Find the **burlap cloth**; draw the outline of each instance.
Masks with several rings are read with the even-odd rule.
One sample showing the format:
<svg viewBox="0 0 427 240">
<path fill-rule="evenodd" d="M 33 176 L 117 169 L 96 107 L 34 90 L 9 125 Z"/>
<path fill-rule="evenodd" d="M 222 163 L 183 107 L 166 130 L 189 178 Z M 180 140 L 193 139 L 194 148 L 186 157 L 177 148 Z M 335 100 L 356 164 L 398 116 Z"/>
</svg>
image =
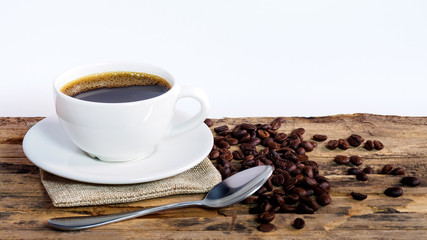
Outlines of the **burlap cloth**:
<svg viewBox="0 0 427 240">
<path fill-rule="evenodd" d="M 214 186 L 221 181 L 221 176 L 209 159 L 206 158 L 196 166 L 180 174 L 164 179 L 156 181 L 138 184 L 122 185 L 104 185 L 84 183 L 63 178 L 49 173 L 45 171 L 41 170 L 41 180 L 55 207 L 68 207 L 98 205 L 133 202 L 151 198 L 161 197 L 180 194 L 184 194 L 203 193 L 208 191 Z"/>
</svg>

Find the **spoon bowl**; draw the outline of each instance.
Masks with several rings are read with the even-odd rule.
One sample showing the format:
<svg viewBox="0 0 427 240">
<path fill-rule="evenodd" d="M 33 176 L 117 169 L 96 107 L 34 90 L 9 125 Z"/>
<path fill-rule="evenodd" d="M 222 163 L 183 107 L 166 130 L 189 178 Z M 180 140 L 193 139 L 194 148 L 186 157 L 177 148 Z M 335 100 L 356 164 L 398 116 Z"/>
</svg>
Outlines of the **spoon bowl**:
<svg viewBox="0 0 427 240">
<path fill-rule="evenodd" d="M 227 178 L 212 188 L 207 194 L 203 200 L 197 201 L 191 201 L 176 203 L 129 212 L 108 215 L 80 217 L 71 217 L 53 218 L 48 221 L 49 226 L 61 230 L 80 230 L 99 226 L 146 215 L 165 210 L 170 209 L 194 206 L 213 208 L 219 208 L 231 205 L 242 201 L 254 193 L 265 183 L 272 173 L 274 169 L 270 166 L 264 165 L 247 169 Z"/>
</svg>

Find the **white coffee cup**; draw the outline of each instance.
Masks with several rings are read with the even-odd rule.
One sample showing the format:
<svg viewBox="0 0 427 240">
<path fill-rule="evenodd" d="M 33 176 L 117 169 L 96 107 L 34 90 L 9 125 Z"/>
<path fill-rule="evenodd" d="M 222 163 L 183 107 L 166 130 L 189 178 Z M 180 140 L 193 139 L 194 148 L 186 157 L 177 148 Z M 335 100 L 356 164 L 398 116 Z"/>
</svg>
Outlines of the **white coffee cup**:
<svg viewBox="0 0 427 240">
<path fill-rule="evenodd" d="M 91 156 L 103 161 L 115 162 L 136 160 L 148 157 L 156 150 L 156 145 L 166 137 L 186 132 L 202 124 L 207 115 L 209 104 L 206 94 L 198 88 L 179 85 L 170 73 L 158 67 L 141 63 L 104 63 L 80 66 L 69 70 L 59 75 L 54 82 L 55 102 L 56 112 L 62 126 L 70 140 L 79 148 Z M 103 103 L 87 101 L 71 97 L 60 91 L 61 87 L 68 83 L 81 77 L 96 73 L 111 72 L 120 72 L 140 72 L 156 75 L 168 81 L 171 87 L 168 91 L 156 97 L 144 100 L 121 103 Z M 171 124 L 175 111 L 175 105 L 178 100 L 184 97 L 193 98 L 199 102 L 201 107 L 198 113 L 188 120 L 175 126 Z"/>
</svg>

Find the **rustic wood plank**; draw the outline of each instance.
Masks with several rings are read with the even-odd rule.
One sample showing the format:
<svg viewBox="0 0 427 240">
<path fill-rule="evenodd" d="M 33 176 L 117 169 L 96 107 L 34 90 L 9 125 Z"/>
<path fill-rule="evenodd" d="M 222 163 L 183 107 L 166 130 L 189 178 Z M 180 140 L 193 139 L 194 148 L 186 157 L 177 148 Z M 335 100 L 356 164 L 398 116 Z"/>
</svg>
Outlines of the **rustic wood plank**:
<svg viewBox="0 0 427 240">
<path fill-rule="evenodd" d="M 180 201 L 201 199 L 204 194 L 174 196 L 125 204 L 68 208 L 54 208 L 41 183 L 38 169 L 25 156 L 22 150 L 22 140 L 28 128 L 44 118 L 0 118 L 0 238 L 13 239 L 37 239 L 80 238 L 103 239 L 107 238 L 122 239 L 136 238 L 157 239 L 279 239 L 287 238 L 298 239 L 308 238 L 349 239 L 391 238 L 396 239 L 424 239 L 427 234 L 427 161 L 427 117 L 382 116 L 367 114 L 353 114 L 311 118 L 287 117 L 280 130 L 286 132 L 301 126 L 306 129 L 305 138 L 309 139 L 313 134 L 326 134 L 331 139 L 346 138 L 353 133 L 361 134 L 365 139 L 376 139 L 384 142 L 385 148 L 380 151 L 368 151 L 360 147 L 347 150 L 328 150 L 322 142 L 313 152 L 308 153 L 310 159 L 318 162 L 322 174 L 330 179 L 333 204 L 320 208 L 314 215 L 278 214 L 273 222 L 277 227 L 276 232 L 264 233 L 255 230 L 258 224 L 255 220 L 256 216 L 247 213 L 251 205 L 238 204 L 231 207 L 219 209 L 205 209 L 193 208 L 173 210 L 120 223 L 78 232 L 61 232 L 46 227 L 46 221 L 51 217 L 106 214 L 132 210 Z M 336 154 L 363 156 L 365 160 L 361 168 L 369 165 L 378 171 L 385 163 L 404 167 L 407 175 L 418 176 L 423 184 L 414 188 L 404 187 L 404 196 L 397 198 L 386 197 L 383 193 L 386 186 L 400 186 L 400 176 L 382 175 L 378 174 L 370 175 L 367 182 L 356 181 L 353 176 L 344 175 L 348 166 L 339 166 L 332 161 Z M 255 123 L 270 123 L 275 118 L 226 118 L 214 120 L 216 126 L 226 124 L 231 127 L 242 122 Z M 303 217 L 306 221 L 306 228 L 296 231 L 290 224 L 296 216 Z M 352 190 L 368 194 L 368 198 L 363 201 L 355 201 L 348 195 Z"/>
</svg>

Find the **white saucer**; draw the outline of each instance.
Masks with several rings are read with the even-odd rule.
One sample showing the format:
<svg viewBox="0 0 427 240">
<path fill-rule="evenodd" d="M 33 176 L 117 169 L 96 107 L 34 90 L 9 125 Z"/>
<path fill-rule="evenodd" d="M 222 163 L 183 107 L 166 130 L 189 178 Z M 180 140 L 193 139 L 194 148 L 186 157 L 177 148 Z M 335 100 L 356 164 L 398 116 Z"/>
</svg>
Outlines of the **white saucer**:
<svg viewBox="0 0 427 240">
<path fill-rule="evenodd" d="M 208 155 L 212 148 L 213 144 L 213 137 L 209 128 L 204 123 L 192 130 L 183 134 L 167 138 L 158 144 L 156 152 L 147 158 L 130 162 L 114 163 L 95 160 L 79 149 L 68 139 L 60 125 L 56 116 L 52 116 L 44 119 L 31 128 L 24 137 L 23 144 L 24 151 L 29 160 L 42 169 L 53 174 L 70 179 L 84 182 L 100 184 L 129 184 L 147 182 L 170 177 L 183 172 L 193 167 L 199 163 Z M 179 122 L 188 117 L 183 112 L 178 112 L 173 122 Z"/>
</svg>

